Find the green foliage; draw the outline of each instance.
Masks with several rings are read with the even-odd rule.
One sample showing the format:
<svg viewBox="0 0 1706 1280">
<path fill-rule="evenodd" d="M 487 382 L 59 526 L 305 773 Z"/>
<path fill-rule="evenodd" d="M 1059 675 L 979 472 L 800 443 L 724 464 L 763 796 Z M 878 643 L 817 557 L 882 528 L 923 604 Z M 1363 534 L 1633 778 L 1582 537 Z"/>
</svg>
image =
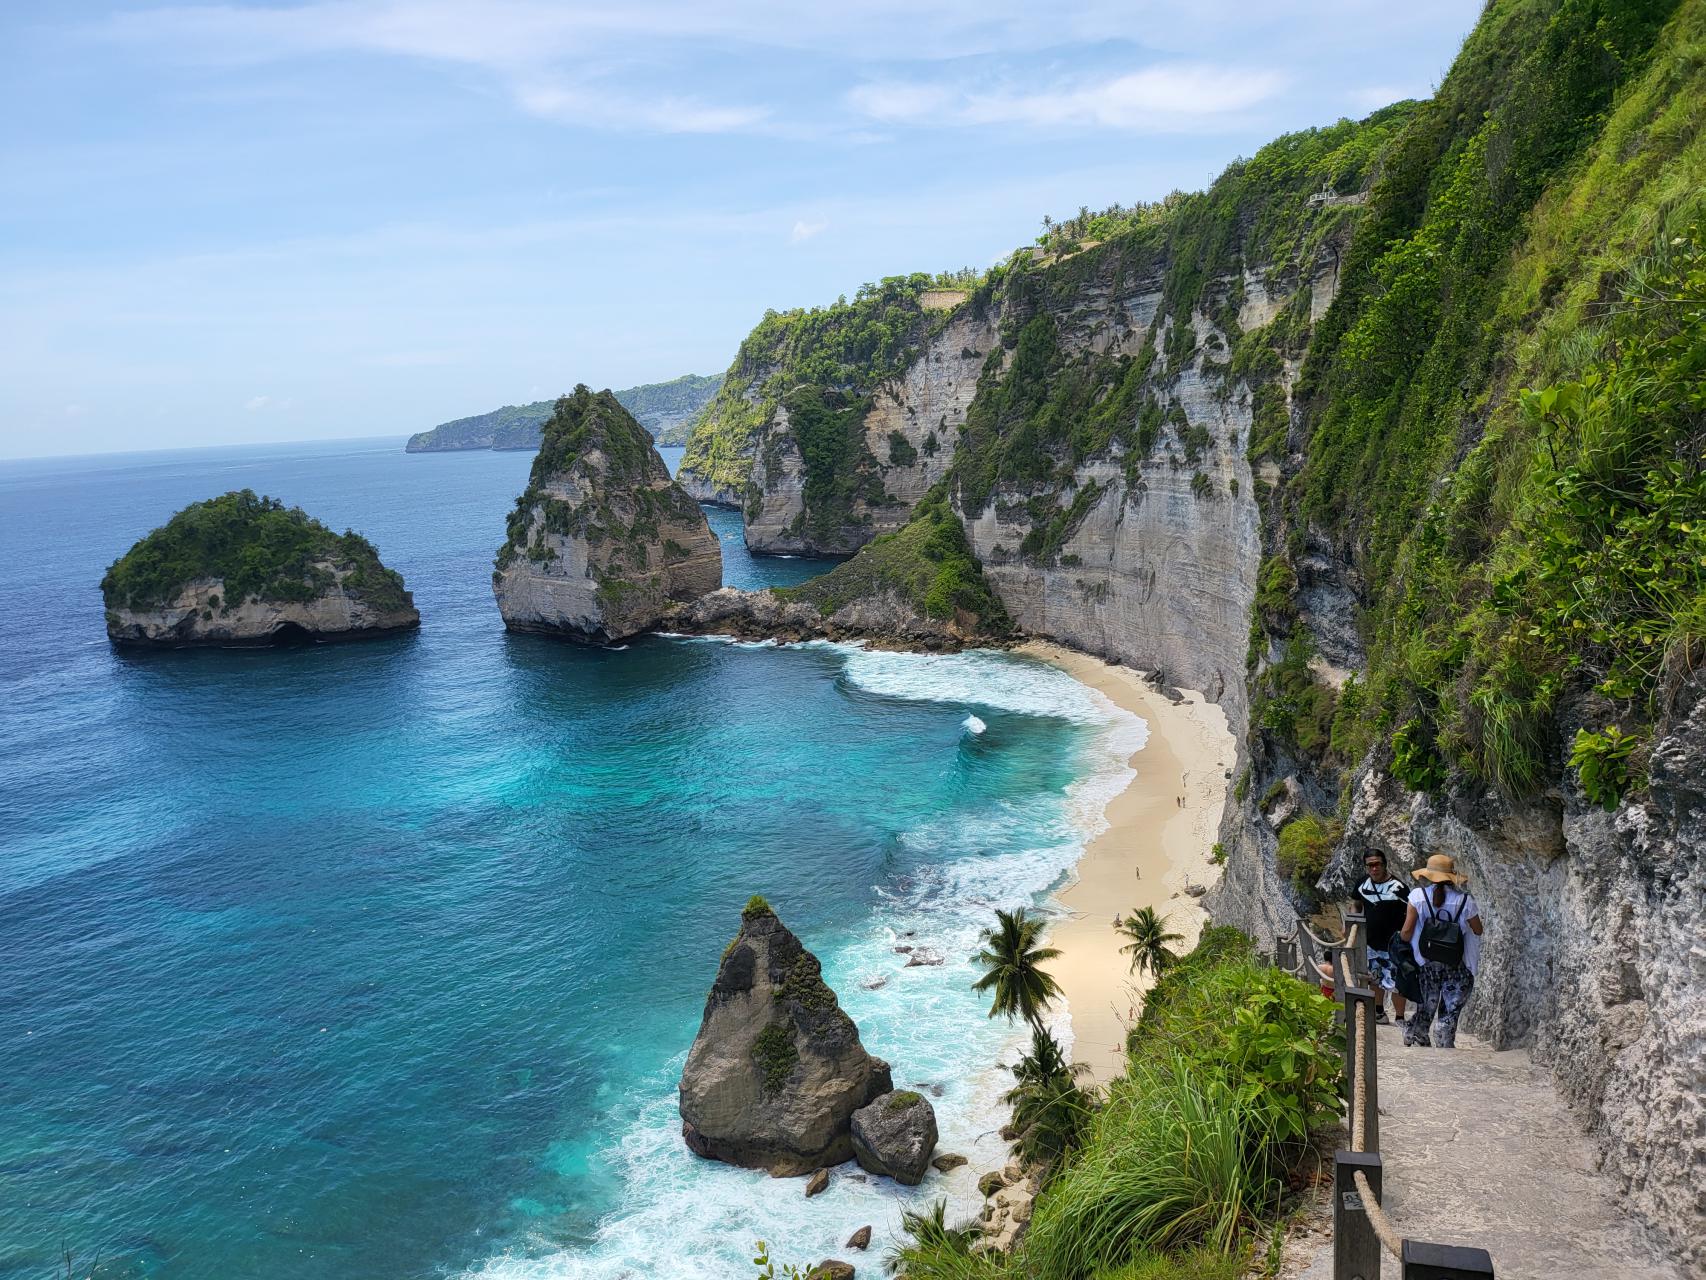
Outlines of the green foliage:
<svg viewBox="0 0 1706 1280">
<path fill-rule="evenodd" d="M 1639 740 L 1634 736 L 1621 733 L 1616 726 L 1607 726 L 1601 733 L 1583 729 L 1577 730 L 1569 763 L 1576 770 L 1584 793 L 1590 802 L 1601 806 L 1608 811 L 1614 811 L 1631 784 L 1629 759 Z"/>
<path fill-rule="evenodd" d="M 900 1112 L 922 1101 L 922 1095 L 914 1091 L 906 1090 L 902 1090 L 893 1092 L 885 1108 L 891 1112 Z"/>
<path fill-rule="evenodd" d="M 1291 819 L 1279 831 L 1276 861 L 1280 874 L 1289 878 L 1293 886 L 1300 894 L 1313 895 L 1315 884 L 1324 870 L 1331 853 L 1341 834 L 1340 824 L 1307 811 Z"/>
<path fill-rule="evenodd" d="M 327 590 L 341 573 L 345 585 L 377 609 L 398 609 L 413 603 L 400 575 L 383 566 L 372 543 L 350 530 L 339 536 L 298 508 L 287 508 L 281 501 L 243 489 L 188 506 L 138 542 L 109 568 L 100 585 L 107 608 L 150 608 L 171 602 L 191 580 L 222 579 L 222 595 L 208 602 L 226 613 L 252 599 L 283 602 L 305 602 Z"/>
<path fill-rule="evenodd" d="M 1287 642 L 1280 661 L 1266 668 L 1252 682 L 1252 719 L 1265 731 L 1303 757 L 1318 761 L 1326 759 L 1332 750 L 1337 697 L 1332 687 L 1318 680 L 1309 663 L 1314 654 L 1307 629 L 1298 622 Z M 1267 584 L 1271 576 L 1279 576 L 1271 569 L 1263 574 L 1264 590 L 1273 590 Z M 1281 580 L 1296 583 L 1287 567 Z M 1274 560 L 1270 566 L 1282 565 L 1284 561 Z"/>
<path fill-rule="evenodd" d="M 1310 341 L 1295 398 L 1306 466 L 1277 493 L 1273 546 L 1295 554 L 1306 526 L 1350 551 L 1368 593 L 1361 625 L 1370 649 L 1369 671 L 1350 705 L 1300 704 L 1283 668 L 1267 679 L 1276 708 L 1258 708 L 1264 729 L 1330 774 L 1385 737 L 1398 778 L 1431 791 L 1457 776 L 1527 795 L 1557 780 L 1568 754 L 1557 733 L 1563 703 L 1606 699 L 1626 728 L 1661 716 L 1669 676 L 1696 660 L 1705 623 L 1697 520 L 1703 499 L 1699 399 L 1702 318 L 1700 252 L 1706 145 L 1696 126 L 1706 95 L 1706 12 L 1668 0 L 1507 0 L 1490 6 L 1437 95 L 1418 107 L 1382 156 L 1369 200 L 1340 267 L 1341 292 Z M 1267 580 L 1260 586 L 1251 653 L 1261 657 L 1293 642 L 1296 583 Z M 1250 455 L 1278 449 L 1262 439 L 1260 390 Z M 1267 356 L 1239 341 L 1233 359 L 1259 367 Z"/>
<path fill-rule="evenodd" d="M 772 1022 L 762 1029 L 753 1044 L 753 1055 L 763 1074 L 764 1088 L 767 1093 L 776 1094 L 785 1085 L 798 1060 L 792 1029 L 784 1022 Z"/>
<path fill-rule="evenodd" d="M 1166 923 L 1153 906 L 1145 905 L 1135 911 L 1116 926 L 1117 931 L 1129 940 L 1120 948 L 1121 953 L 1129 955 L 1131 972 L 1140 974 L 1147 972 L 1158 978 L 1178 958 L 1168 944 L 1182 940 L 1182 935 L 1168 931 Z"/>
<path fill-rule="evenodd" d="M 775 912 L 767 900 L 762 895 L 754 894 L 749 899 L 742 912 L 743 919 L 749 920 L 763 916 L 774 916 Z"/>
<path fill-rule="evenodd" d="M 901 1214 L 902 1242 L 889 1253 L 888 1270 L 909 1280 L 997 1280 L 1018 1275 L 1008 1256 L 972 1252 L 971 1246 L 982 1236 L 975 1222 L 951 1227 L 946 1220 L 946 1201 L 939 1199 L 923 1210 L 903 1209 Z"/>
<path fill-rule="evenodd" d="M 1080 1146 L 1092 1115 L 1093 1096 L 1077 1084 L 1077 1079 L 1089 1071 L 1083 1064 L 1070 1064 L 1058 1043 L 1046 1029 L 1033 1024 L 1031 1049 L 1012 1069 L 1016 1085 L 1002 1097 L 1013 1109 L 1012 1126 L 1018 1133 L 1013 1150 L 1027 1166 L 1042 1170 L 1045 1181 L 1066 1157 Z"/>
<path fill-rule="evenodd" d="M 903 466 L 911 466 L 917 461 L 918 452 L 900 431 L 890 431 L 888 439 L 889 443 L 888 459 L 892 465 Z M 932 432 L 926 443 L 927 447 L 935 440 Z M 932 454 L 935 449 L 928 449 Z"/>
<path fill-rule="evenodd" d="M 990 1016 L 1020 1017 L 1038 1027 L 1042 1014 L 1061 991 L 1055 979 L 1040 967 L 1045 962 L 1059 956 L 1059 950 L 1041 945 L 1044 922 L 1019 908 L 1012 911 L 996 910 L 997 926 L 983 932 L 984 945 L 974 958 L 985 972 L 973 985 L 973 990 L 992 993 Z"/>
<path fill-rule="evenodd" d="M 945 286 L 938 279 L 922 272 L 864 285 L 850 302 L 844 299 L 827 308 L 767 313 L 740 346 L 718 392 L 692 430 L 681 474 L 702 477 L 726 492 L 744 492 L 759 435 L 786 400 L 797 396 L 812 414 L 817 487 L 807 497 L 807 519 L 829 527 L 846 519 L 845 503 L 872 481 L 881 494 L 876 462 L 859 440 L 855 449 L 845 430 L 848 417 L 887 379 L 899 373 L 913 358 L 929 327 L 929 316 L 918 299 L 928 289 Z M 813 499 L 831 502 L 833 509 L 813 508 Z M 813 476 L 813 457 L 807 457 L 807 474 Z"/>
<path fill-rule="evenodd" d="M 929 618 L 961 620 L 970 634 L 999 639 L 1011 633 L 1012 623 L 973 555 L 961 524 L 939 486 L 921 501 L 908 524 L 893 534 L 879 536 L 830 573 L 791 588 L 776 589 L 776 595 L 817 605 L 827 617 L 851 602 L 893 591 Z"/>
<path fill-rule="evenodd" d="M 1141 1252 L 1205 1246 L 1226 1254 L 1237 1248 L 1242 1233 L 1278 1200 L 1279 1182 L 1267 1160 L 1251 1152 L 1265 1149 L 1258 1116 L 1216 1070 L 1202 1070 L 1181 1055 L 1136 1061 L 1111 1088 L 1107 1103 L 1095 1117 L 1087 1143 L 1038 1200 L 1023 1247 L 1023 1273 L 1041 1280 L 1072 1280 L 1117 1268 Z"/>
</svg>

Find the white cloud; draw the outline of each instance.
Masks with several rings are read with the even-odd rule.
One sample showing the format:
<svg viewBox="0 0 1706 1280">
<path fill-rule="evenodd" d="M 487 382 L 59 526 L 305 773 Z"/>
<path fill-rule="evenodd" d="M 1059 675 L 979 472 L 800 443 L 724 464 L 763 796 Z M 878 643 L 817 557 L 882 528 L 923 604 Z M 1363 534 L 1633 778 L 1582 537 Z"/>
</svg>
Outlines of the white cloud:
<svg viewBox="0 0 1706 1280">
<path fill-rule="evenodd" d="M 799 219 L 794 222 L 790 237 L 789 243 L 797 245 L 806 241 L 820 234 L 828 229 L 830 224 L 827 220 L 811 220 Z"/>
<path fill-rule="evenodd" d="M 1053 127 L 1094 127 L 1150 132 L 1186 130 L 1246 110 L 1275 96 L 1287 83 L 1281 73 L 1197 64 L 1175 64 L 1148 68 L 1106 80 L 1027 91 L 1007 87 L 950 89 L 929 84 L 885 83 L 862 85 L 848 96 L 853 107 L 872 118 L 892 123 Z"/>
<path fill-rule="evenodd" d="M 256 395 L 247 400 L 244 405 L 244 409 L 249 412 L 257 412 L 266 408 L 271 403 L 271 398 L 266 395 Z"/>
</svg>

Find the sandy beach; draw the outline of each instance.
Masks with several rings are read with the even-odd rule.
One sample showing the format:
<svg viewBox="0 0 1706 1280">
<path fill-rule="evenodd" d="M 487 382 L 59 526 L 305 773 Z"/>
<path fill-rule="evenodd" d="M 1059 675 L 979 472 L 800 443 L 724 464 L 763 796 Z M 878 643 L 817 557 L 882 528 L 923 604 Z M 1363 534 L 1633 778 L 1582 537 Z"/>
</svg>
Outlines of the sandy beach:
<svg viewBox="0 0 1706 1280">
<path fill-rule="evenodd" d="M 1051 930 L 1048 941 L 1064 953 L 1049 966 L 1065 992 L 1074 1040 L 1073 1059 L 1089 1066 L 1094 1080 L 1102 1083 L 1122 1072 L 1125 1029 L 1135 1018 L 1150 979 L 1132 976 L 1112 920 L 1152 905 L 1184 939 L 1174 949 L 1189 950 L 1207 919 L 1198 899 L 1187 892 L 1187 885 L 1211 886 L 1221 873 L 1210 856 L 1236 751 L 1223 713 L 1193 692 L 1178 704 L 1147 683 L 1140 672 L 1048 644 L 1032 642 L 1023 650 L 1061 669 L 1148 722 L 1148 743 L 1128 761 L 1137 776 L 1104 810 L 1108 829 L 1089 844 L 1072 881 L 1055 896 L 1069 911 Z"/>
</svg>

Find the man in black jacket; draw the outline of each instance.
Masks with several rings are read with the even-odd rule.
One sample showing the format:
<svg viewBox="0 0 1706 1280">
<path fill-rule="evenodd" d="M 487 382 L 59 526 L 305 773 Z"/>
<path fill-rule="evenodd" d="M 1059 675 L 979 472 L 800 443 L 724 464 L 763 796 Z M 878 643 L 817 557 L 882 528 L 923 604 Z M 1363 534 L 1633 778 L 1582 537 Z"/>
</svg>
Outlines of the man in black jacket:
<svg viewBox="0 0 1706 1280">
<path fill-rule="evenodd" d="M 1366 921 L 1367 960 L 1376 995 L 1375 1019 L 1379 1024 L 1387 1022 L 1383 992 L 1391 991 L 1396 1020 L 1401 1024 L 1405 1019 L 1406 1001 L 1396 988 L 1390 948 L 1395 940 L 1398 946 L 1407 945 L 1394 938 L 1404 924 L 1409 891 L 1401 881 L 1389 875 L 1384 854 L 1371 850 L 1363 857 L 1367 876 L 1356 889 Z"/>
</svg>

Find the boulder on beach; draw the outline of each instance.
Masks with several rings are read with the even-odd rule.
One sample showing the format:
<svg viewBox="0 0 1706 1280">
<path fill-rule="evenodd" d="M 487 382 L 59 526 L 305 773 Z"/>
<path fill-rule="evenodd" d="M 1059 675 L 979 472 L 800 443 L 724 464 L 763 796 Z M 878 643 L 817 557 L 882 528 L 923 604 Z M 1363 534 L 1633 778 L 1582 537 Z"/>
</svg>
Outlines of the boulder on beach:
<svg viewBox="0 0 1706 1280">
<path fill-rule="evenodd" d="M 871 1172 L 891 1177 L 905 1185 L 917 1185 L 925 1175 L 938 1139 L 938 1131 L 933 1107 L 922 1094 L 908 1090 L 886 1093 L 853 1113 L 851 1124 L 853 1154 L 861 1166 Z"/>
<path fill-rule="evenodd" d="M 820 964 L 762 898 L 754 897 L 743 912 L 739 932 L 725 951 L 679 1085 L 683 1135 L 688 1146 L 699 1155 L 784 1176 L 803 1175 L 853 1158 L 852 1117 L 859 1108 L 893 1089 L 889 1065 L 865 1051 L 857 1028 L 822 978 Z"/>
</svg>

